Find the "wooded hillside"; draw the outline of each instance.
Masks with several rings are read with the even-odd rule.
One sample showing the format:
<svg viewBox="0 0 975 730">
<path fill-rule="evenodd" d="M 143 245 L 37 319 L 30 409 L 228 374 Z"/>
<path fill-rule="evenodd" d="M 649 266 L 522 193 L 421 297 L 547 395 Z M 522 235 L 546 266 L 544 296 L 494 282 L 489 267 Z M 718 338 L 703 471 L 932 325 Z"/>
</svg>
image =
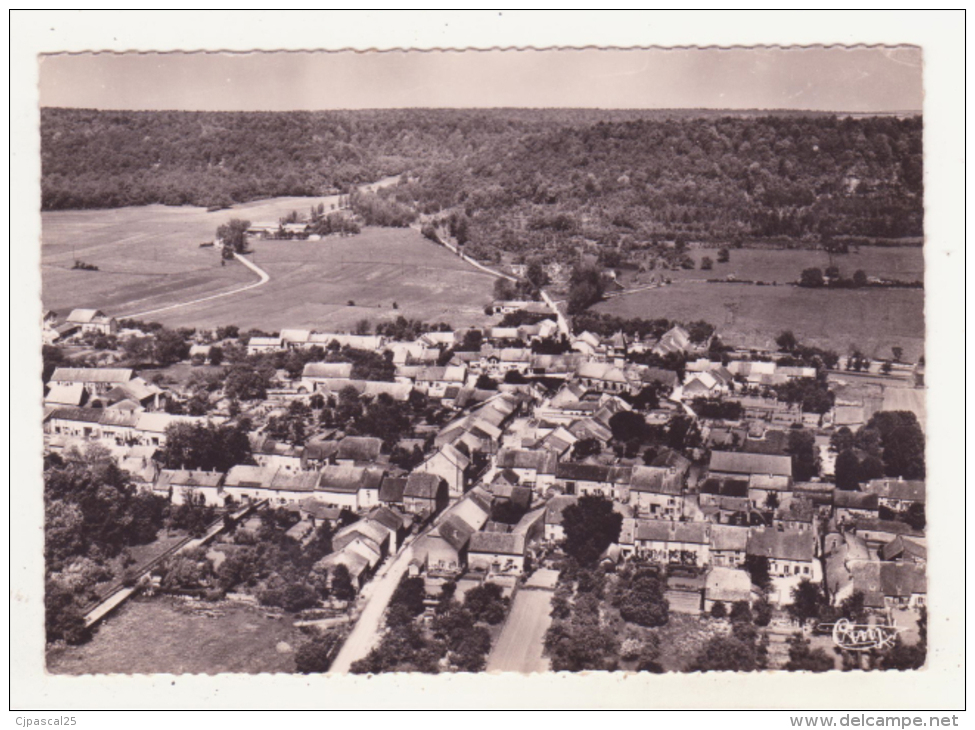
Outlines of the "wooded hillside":
<svg viewBox="0 0 975 730">
<path fill-rule="evenodd" d="M 414 110 L 266 113 L 117 112 L 49 109 L 42 110 L 43 209 L 110 207 L 150 203 L 214 205 L 282 195 L 320 195 L 408 171 L 414 180 L 385 192 L 423 212 L 463 211 L 469 219 L 469 241 L 481 248 L 514 251 L 562 250 L 588 241 L 616 247 L 683 236 L 702 241 L 765 238 L 821 240 L 837 237 L 894 238 L 922 236 L 922 124 L 920 118 L 754 115 L 677 117 L 657 113 L 560 110 Z"/>
</svg>

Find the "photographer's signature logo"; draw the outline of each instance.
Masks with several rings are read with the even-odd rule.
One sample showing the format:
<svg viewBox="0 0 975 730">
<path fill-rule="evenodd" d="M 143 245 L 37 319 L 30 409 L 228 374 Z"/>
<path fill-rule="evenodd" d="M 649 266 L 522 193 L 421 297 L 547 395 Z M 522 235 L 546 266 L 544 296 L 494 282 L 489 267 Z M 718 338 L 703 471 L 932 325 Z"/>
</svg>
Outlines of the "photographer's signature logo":
<svg viewBox="0 0 975 730">
<path fill-rule="evenodd" d="M 856 624 L 845 618 L 843 618 L 833 624 L 821 624 L 817 627 L 824 632 L 831 630 L 833 641 L 841 649 L 853 651 L 868 651 L 874 649 L 885 649 L 891 647 L 901 629 L 892 626 L 860 624 Z"/>
</svg>

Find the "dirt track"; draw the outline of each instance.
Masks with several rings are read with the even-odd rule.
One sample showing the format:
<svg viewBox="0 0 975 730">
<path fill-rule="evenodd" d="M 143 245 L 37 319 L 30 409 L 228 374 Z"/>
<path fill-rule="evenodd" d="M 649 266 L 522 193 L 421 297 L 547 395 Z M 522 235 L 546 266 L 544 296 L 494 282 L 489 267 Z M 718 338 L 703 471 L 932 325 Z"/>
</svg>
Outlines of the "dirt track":
<svg viewBox="0 0 975 730">
<path fill-rule="evenodd" d="M 487 660 L 487 671 L 507 672 L 506 671 L 527 673 L 549 671 L 549 660 L 542 656 L 544 636 L 551 623 L 550 604 L 553 593 L 547 590 L 530 590 L 522 589 L 516 595 L 507 620 L 498 639 Z"/>
</svg>

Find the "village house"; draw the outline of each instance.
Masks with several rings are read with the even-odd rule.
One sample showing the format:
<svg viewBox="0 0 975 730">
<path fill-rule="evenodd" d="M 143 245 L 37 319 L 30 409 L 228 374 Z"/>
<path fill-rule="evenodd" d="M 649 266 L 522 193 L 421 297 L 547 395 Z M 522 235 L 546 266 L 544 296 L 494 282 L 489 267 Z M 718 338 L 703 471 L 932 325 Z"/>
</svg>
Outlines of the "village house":
<svg viewBox="0 0 975 730">
<path fill-rule="evenodd" d="M 565 538 L 565 534 L 563 526 L 563 512 L 568 506 L 577 504 L 578 497 L 571 495 L 558 495 L 551 498 L 547 503 L 545 507 L 544 528 L 544 540 L 551 542 L 559 542 Z"/>
<path fill-rule="evenodd" d="M 711 525 L 703 522 L 689 522 L 685 523 L 670 521 L 635 519 L 634 523 L 633 538 L 633 551 L 639 558 L 663 564 L 702 567 L 710 564 L 710 535 Z"/>
<path fill-rule="evenodd" d="M 825 537 L 825 575 L 824 586 L 831 605 L 838 606 L 854 592 L 852 567 L 856 564 L 876 559 L 863 540 L 850 532 L 842 533 L 832 532 Z"/>
<path fill-rule="evenodd" d="M 467 565 L 468 547 L 471 537 L 486 524 L 489 518 L 489 502 L 485 501 L 475 488 L 463 499 L 451 506 L 431 531 L 417 540 L 413 545 L 414 558 L 410 566 L 410 575 L 415 575 L 423 569 L 430 575 L 449 577 L 457 577 Z"/>
<path fill-rule="evenodd" d="M 672 328 L 662 335 L 656 345 L 653 347 L 652 352 L 662 357 L 671 354 L 678 353 L 682 354 L 687 352 L 691 347 L 691 342 L 689 333 L 682 327 L 678 325 Z"/>
<path fill-rule="evenodd" d="M 551 310 L 542 302 L 537 302 L 525 300 L 497 300 L 491 303 L 490 307 L 492 314 L 508 314 L 520 311 L 524 311 L 533 314 L 550 314 Z"/>
<path fill-rule="evenodd" d="M 632 468 L 629 490 L 629 504 L 634 506 L 636 516 L 662 520 L 680 520 L 684 514 L 683 483 L 683 474 L 678 471 L 676 467 L 666 468 L 639 465 Z"/>
<path fill-rule="evenodd" d="M 721 524 L 714 524 L 711 528 L 711 534 L 710 554 L 712 564 L 717 567 L 736 568 L 740 567 L 744 564 L 747 552 L 747 545 L 749 534 L 749 528 L 744 526 Z"/>
<path fill-rule="evenodd" d="M 302 381 L 299 391 L 310 392 L 319 392 L 326 396 L 332 396 L 338 398 L 342 390 L 347 387 L 352 387 L 360 396 L 375 397 L 381 394 L 386 394 L 394 400 L 402 402 L 407 401 L 413 388 L 411 383 L 360 380 L 343 378 L 319 378 L 308 382 Z"/>
<path fill-rule="evenodd" d="M 809 531 L 786 531 L 773 528 L 752 528 L 748 538 L 746 551 L 748 555 L 764 557 L 768 560 L 769 574 L 774 577 L 783 577 L 798 576 L 818 583 L 822 581 L 822 569 L 817 557 L 818 553 L 816 535 Z"/>
<path fill-rule="evenodd" d="M 378 554 L 366 549 L 363 544 L 359 542 L 345 550 L 334 552 L 324 557 L 313 566 L 313 572 L 322 575 L 327 575 L 329 586 L 334 576 L 335 566 L 342 565 L 347 568 L 353 584 L 357 591 L 362 589 L 372 572 L 372 568 L 378 564 Z"/>
<path fill-rule="evenodd" d="M 335 379 L 348 379 L 352 378 L 353 367 L 352 363 L 339 363 L 309 362 L 304 365 L 301 378 L 302 385 L 310 392 L 319 391 L 319 385 Z"/>
<path fill-rule="evenodd" d="M 431 517 L 444 509 L 449 503 L 448 485 L 444 479 L 433 473 L 413 471 L 407 478 L 403 493 L 403 508 L 407 513 L 418 516 Z"/>
<path fill-rule="evenodd" d="M 573 375 L 581 364 L 584 356 L 580 353 L 546 354 L 534 353 L 531 358 L 530 369 L 531 374 L 541 377 L 565 379 Z"/>
<path fill-rule="evenodd" d="M 809 498 L 792 498 L 786 503 L 778 507 L 773 514 L 772 526 L 780 530 L 801 532 L 808 531 L 817 532 L 819 523 L 819 510 Z"/>
<path fill-rule="evenodd" d="M 177 469 L 161 469 L 153 488 L 153 492 L 168 499 L 174 504 L 179 505 L 194 501 L 217 507 L 225 506 L 224 495 L 222 491 L 222 486 L 225 476 L 223 472 L 212 471 Z"/>
<path fill-rule="evenodd" d="M 924 566 L 907 563 L 864 561 L 851 565 L 853 591 L 861 591 L 864 597 L 864 605 L 869 608 L 882 609 L 909 608 L 916 609 L 926 605 L 927 599 L 927 591 L 926 570 Z"/>
<path fill-rule="evenodd" d="M 112 408 L 124 402 L 132 403 L 136 409 L 158 410 L 164 407 L 167 396 L 166 392 L 154 384 L 147 383 L 142 377 L 135 377 L 127 382 L 116 385 L 104 395 L 103 400 Z"/>
<path fill-rule="evenodd" d="M 158 464 L 153 457 L 157 449 L 153 447 L 141 446 L 131 446 L 117 455 L 117 462 L 122 470 L 128 472 L 131 481 L 138 489 L 152 491 L 160 471 Z"/>
<path fill-rule="evenodd" d="M 331 506 L 344 507 L 354 511 L 364 511 L 378 505 L 380 487 L 386 473 L 381 468 L 331 465 L 321 468 L 319 482 L 315 495 L 317 499 Z"/>
<path fill-rule="evenodd" d="M 280 336 L 255 336 L 248 339 L 247 350 L 248 355 L 261 354 L 280 351 L 284 350 L 284 342 Z"/>
<path fill-rule="evenodd" d="M 471 459 L 451 444 L 445 444 L 414 469 L 414 473 L 419 472 L 433 474 L 439 477 L 446 482 L 450 501 L 455 501 L 461 498 L 467 490 L 470 477 Z"/>
<path fill-rule="evenodd" d="M 890 542 L 882 546 L 878 552 L 878 557 L 885 561 L 908 562 L 918 565 L 925 565 L 927 561 L 927 550 L 923 542 L 900 534 Z"/>
<path fill-rule="evenodd" d="M 490 574 L 520 575 L 524 572 L 526 556 L 527 541 L 524 534 L 497 532 L 477 532 L 470 536 L 468 551 L 468 565 L 471 569 L 484 571 Z"/>
<path fill-rule="evenodd" d="M 778 426 L 787 427 L 797 423 L 803 423 L 803 416 L 801 404 L 781 401 L 775 398 L 768 398 L 757 396 L 739 396 L 728 399 L 739 403 L 742 407 L 742 416 L 744 420 L 755 421 L 761 421 Z"/>
<path fill-rule="evenodd" d="M 386 526 L 370 518 L 366 517 L 344 527 L 335 532 L 332 538 L 333 550 L 338 551 L 357 541 L 362 542 L 380 554 L 380 559 L 384 559 L 390 552 L 391 537 L 392 533 Z"/>
<path fill-rule="evenodd" d="M 368 515 L 369 519 L 384 526 L 389 532 L 389 545 L 388 549 L 390 553 L 396 553 L 409 533 L 412 526 L 412 518 L 386 506 L 380 505 L 369 511 Z"/>
<path fill-rule="evenodd" d="M 338 442 L 337 449 L 334 457 L 336 464 L 350 466 L 365 466 L 379 462 L 383 443 L 380 438 L 361 436 L 346 436 Z"/>
<path fill-rule="evenodd" d="M 866 542 L 868 546 L 876 549 L 892 541 L 899 536 L 923 540 L 924 536 L 923 531 L 917 530 L 906 523 L 901 521 L 864 518 L 854 520 L 853 527 L 855 534 Z"/>
<path fill-rule="evenodd" d="M 877 519 L 879 515 L 879 499 L 877 494 L 873 493 L 836 489 L 833 494 L 833 508 L 834 516 L 838 524 L 850 523 L 858 519 Z"/>
<path fill-rule="evenodd" d="M 231 468 L 224 480 L 223 486 L 219 493 L 223 500 L 229 503 L 245 503 L 267 500 L 272 507 L 297 505 L 310 497 L 316 496 L 320 478 L 319 472 L 288 472 L 278 468 L 247 465 L 238 465 Z"/>
<path fill-rule="evenodd" d="M 688 400 L 699 398 L 718 398 L 728 393 L 732 387 L 733 377 L 726 371 L 717 370 L 705 372 L 695 373 L 688 372 L 685 376 L 685 381 L 681 391 L 683 399 Z"/>
<path fill-rule="evenodd" d="M 399 510 L 403 510 L 403 494 L 405 489 L 407 478 L 404 476 L 387 476 L 383 481 L 380 489 L 379 498 L 381 505 Z"/>
<path fill-rule="evenodd" d="M 705 580 L 704 605 L 704 611 L 710 613 L 715 603 L 723 603 L 728 610 L 735 602 L 744 602 L 750 605 L 754 602 L 757 591 L 753 588 L 750 576 L 747 571 L 729 567 L 713 567 L 708 573 Z"/>
<path fill-rule="evenodd" d="M 769 502 L 769 494 L 775 494 L 781 503 L 782 495 L 790 491 L 792 484 L 792 462 L 790 457 L 760 454 L 718 451 L 712 451 L 710 459 L 708 473 L 710 477 L 748 480 L 749 487 L 748 496 L 755 509 L 764 509 Z"/>
<path fill-rule="evenodd" d="M 601 339 L 591 332 L 584 332 L 571 339 L 571 348 L 587 357 L 594 357 L 598 352 L 601 345 Z"/>
<path fill-rule="evenodd" d="M 581 496 L 599 495 L 619 501 L 628 501 L 632 471 L 632 467 L 584 463 L 565 462 L 558 464 L 556 471 L 556 481 L 561 484 L 566 494 Z"/>
<path fill-rule="evenodd" d="M 51 386 L 70 386 L 80 384 L 92 396 L 105 395 L 115 387 L 126 384 L 133 379 L 133 371 L 129 368 L 93 368 L 57 367 L 48 381 Z"/>
<path fill-rule="evenodd" d="M 287 472 L 295 472 L 304 470 L 303 453 L 305 448 L 259 435 L 250 435 L 251 442 L 252 456 L 257 465 Z"/>
<path fill-rule="evenodd" d="M 414 381 L 416 389 L 424 393 L 430 398 L 442 398 L 449 387 L 462 387 L 467 379 L 467 368 L 462 366 L 445 366 L 443 367 L 422 367 L 416 375 Z"/>
<path fill-rule="evenodd" d="M 588 389 L 600 392 L 615 393 L 629 393 L 631 389 L 630 382 L 623 371 L 614 365 L 606 363 L 586 362 L 580 365 L 576 373 L 577 380 Z"/>
<path fill-rule="evenodd" d="M 489 344 L 484 344 L 480 352 L 480 371 L 488 374 L 502 376 L 511 371 L 516 371 L 522 374 L 526 373 L 530 370 L 532 353 L 530 349 L 517 347 L 509 347 L 497 348 Z"/>
<path fill-rule="evenodd" d="M 555 452 L 546 450 L 524 450 L 503 448 L 496 454 L 495 465 L 496 469 L 503 471 L 509 471 L 517 476 L 519 485 L 533 487 L 541 494 L 555 483 L 558 458 Z"/>
<path fill-rule="evenodd" d="M 58 384 L 51 385 L 44 399 L 45 406 L 58 407 L 80 407 L 87 403 L 89 395 L 84 383 L 79 382 L 66 385 Z"/>
<path fill-rule="evenodd" d="M 107 447 L 142 445 L 160 447 L 165 446 L 165 431 L 168 426 L 175 423 L 186 423 L 191 424 L 212 422 L 219 423 L 224 420 L 217 418 L 176 415 L 164 413 L 134 412 L 101 408 L 68 408 L 53 408 L 45 415 L 44 425 L 45 433 L 54 436 L 60 436 L 81 441 L 100 441 Z"/>
<path fill-rule="evenodd" d="M 663 396 L 671 395 L 680 382 L 676 372 L 657 367 L 643 366 L 632 366 L 627 368 L 625 372 L 630 384 L 630 392 L 638 393 L 645 387 L 656 387 Z"/>
<path fill-rule="evenodd" d="M 924 480 L 907 480 L 900 477 L 870 480 L 861 488 L 865 491 L 874 494 L 878 497 L 878 505 L 896 512 L 902 512 L 916 504 L 925 504 L 926 498 L 926 485 Z"/>
<path fill-rule="evenodd" d="M 66 324 L 79 328 L 83 334 L 115 335 L 118 331 L 118 323 L 115 318 L 105 315 L 102 311 L 95 309 L 73 309 L 66 319 Z"/>
</svg>

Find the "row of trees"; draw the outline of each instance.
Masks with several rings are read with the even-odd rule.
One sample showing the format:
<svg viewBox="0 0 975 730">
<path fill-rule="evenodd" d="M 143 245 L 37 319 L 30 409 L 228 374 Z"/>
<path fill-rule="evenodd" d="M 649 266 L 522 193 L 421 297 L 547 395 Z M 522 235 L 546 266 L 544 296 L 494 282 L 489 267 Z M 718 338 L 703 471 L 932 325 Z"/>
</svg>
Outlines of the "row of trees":
<svg viewBox="0 0 975 730">
<path fill-rule="evenodd" d="M 855 433 L 847 427 L 840 427 L 831 437 L 831 449 L 836 452 L 835 479 L 838 489 L 857 490 L 861 484 L 867 481 L 884 477 L 902 477 L 908 479 L 923 479 L 926 473 L 925 454 L 925 436 L 915 414 L 908 411 L 879 411 L 873 415 L 869 421 Z"/>
<path fill-rule="evenodd" d="M 363 659 L 354 663 L 351 668 L 352 673 L 374 673 L 412 671 L 435 673 L 444 671 L 483 672 L 491 645 L 489 626 L 500 624 L 507 614 L 508 602 L 499 585 L 489 582 L 477 586 L 466 592 L 462 603 L 454 599 L 457 584 L 450 582 L 443 584 L 436 607 L 434 620 L 428 632 L 418 626 L 416 620 L 425 609 L 426 591 L 423 578 L 404 576 L 397 587 L 386 610 L 386 632 L 380 644 Z"/>
<path fill-rule="evenodd" d="M 132 560 L 127 554 L 130 547 L 152 542 L 162 527 L 188 528 L 196 525 L 199 512 L 193 505 L 178 509 L 169 504 L 165 498 L 137 489 L 131 484 L 128 473 L 120 469 L 108 451 L 99 446 L 90 446 L 83 452 L 72 451 L 64 457 L 49 454 L 45 459 L 44 482 L 45 517 L 45 599 L 47 640 L 80 643 L 89 637 L 84 625 L 83 608 L 97 596 L 96 587 L 119 577 Z"/>
</svg>

